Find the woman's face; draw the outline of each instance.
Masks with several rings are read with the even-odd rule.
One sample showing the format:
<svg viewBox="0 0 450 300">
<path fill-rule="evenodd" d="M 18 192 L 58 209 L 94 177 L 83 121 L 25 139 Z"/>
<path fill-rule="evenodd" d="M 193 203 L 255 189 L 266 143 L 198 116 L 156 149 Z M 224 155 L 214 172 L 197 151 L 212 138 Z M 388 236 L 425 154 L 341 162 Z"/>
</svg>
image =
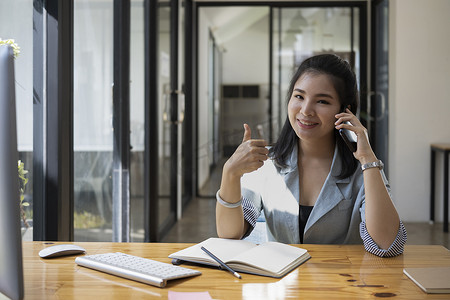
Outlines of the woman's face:
<svg viewBox="0 0 450 300">
<path fill-rule="evenodd" d="M 329 75 L 306 72 L 296 81 L 288 106 L 288 114 L 290 123 L 300 140 L 311 141 L 325 139 L 334 139 L 334 124 L 336 120 L 335 115 L 340 112 L 341 106 L 338 95 L 330 78 Z"/>
</svg>

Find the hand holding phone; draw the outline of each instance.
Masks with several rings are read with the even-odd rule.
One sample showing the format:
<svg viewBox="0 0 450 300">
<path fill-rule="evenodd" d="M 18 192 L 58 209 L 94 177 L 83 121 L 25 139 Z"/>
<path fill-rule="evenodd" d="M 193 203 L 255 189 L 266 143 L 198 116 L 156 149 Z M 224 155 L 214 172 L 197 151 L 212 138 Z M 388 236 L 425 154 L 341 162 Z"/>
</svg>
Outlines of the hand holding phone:
<svg viewBox="0 0 450 300">
<path fill-rule="evenodd" d="M 356 152 L 357 150 L 357 138 L 356 134 L 352 131 L 347 129 L 340 129 L 339 132 L 341 136 L 347 145 L 351 152 Z M 343 122 L 346 124 L 351 125 L 351 123 L 349 122 Z"/>
<path fill-rule="evenodd" d="M 353 131 L 346 129 L 342 129 L 344 128 L 338 130 L 341 136 L 352 153 L 357 151 L 357 136 Z M 346 112 L 346 108 L 343 106 L 342 108 L 341 106 L 341 111 L 345 113 Z M 350 125 L 353 125 L 349 122 L 347 121 L 343 123 L 345 124 Z"/>
</svg>

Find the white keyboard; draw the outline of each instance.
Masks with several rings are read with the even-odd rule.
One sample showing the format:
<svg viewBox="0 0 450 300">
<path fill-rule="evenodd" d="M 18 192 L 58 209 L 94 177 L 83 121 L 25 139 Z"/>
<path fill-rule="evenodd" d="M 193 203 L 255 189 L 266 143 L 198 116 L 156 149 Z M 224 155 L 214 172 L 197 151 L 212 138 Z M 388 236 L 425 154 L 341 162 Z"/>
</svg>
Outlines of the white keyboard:
<svg viewBox="0 0 450 300">
<path fill-rule="evenodd" d="M 118 252 L 116 253 L 99 254 L 77 257 L 74 261 L 79 265 L 121 277 L 161 287 L 165 287 L 168 280 L 200 275 L 200 271 L 193 270 L 186 268 L 145 258 L 134 256 Z"/>
</svg>

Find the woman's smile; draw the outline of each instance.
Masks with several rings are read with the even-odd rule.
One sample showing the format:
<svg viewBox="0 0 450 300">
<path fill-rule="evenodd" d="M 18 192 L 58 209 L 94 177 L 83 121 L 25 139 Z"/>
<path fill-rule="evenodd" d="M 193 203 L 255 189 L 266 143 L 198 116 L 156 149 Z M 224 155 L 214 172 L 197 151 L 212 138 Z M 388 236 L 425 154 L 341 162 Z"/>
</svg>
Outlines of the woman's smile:
<svg viewBox="0 0 450 300">
<path fill-rule="evenodd" d="M 302 119 L 297 119 L 298 126 L 304 129 L 311 129 L 316 127 L 319 123 L 306 120 Z"/>
</svg>

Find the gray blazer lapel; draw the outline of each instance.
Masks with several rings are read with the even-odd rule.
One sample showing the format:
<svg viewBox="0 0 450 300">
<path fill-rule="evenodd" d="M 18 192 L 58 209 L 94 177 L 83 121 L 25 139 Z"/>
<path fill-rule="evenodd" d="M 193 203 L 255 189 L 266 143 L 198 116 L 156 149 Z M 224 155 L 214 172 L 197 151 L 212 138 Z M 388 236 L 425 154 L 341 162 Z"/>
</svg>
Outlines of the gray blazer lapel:
<svg viewBox="0 0 450 300">
<path fill-rule="evenodd" d="M 299 227 L 298 210 L 299 188 L 298 171 L 299 170 L 295 169 L 290 172 L 284 175 L 284 180 L 289 191 L 297 202 L 296 208 L 289 204 L 289 209 L 283 214 L 285 219 L 280 221 L 285 223 L 289 228 L 289 232 L 284 233 L 289 241 L 299 241 Z"/>
<path fill-rule="evenodd" d="M 287 163 L 287 167 L 279 169 L 280 175 L 282 176 L 285 183 L 286 187 L 292 195 L 297 201 L 297 206 L 298 208 L 299 196 L 299 177 L 297 165 L 297 147 L 296 145 Z M 289 227 L 290 231 L 282 233 L 284 234 L 287 241 L 298 243 L 299 239 L 299 231 L 298 211 L 289 211 L 284 214 L 284 220 L 279 220 L 285 223 Z"/>
<path fill-rule="evenodd" d="M 297 165 L 298 157 L 297 145 L 295 145 L 293 150 L 287 163 L 287 165 L 285 168 L 281 168 L 279 172 L 282 175 L 287 187 L 298 202 L 299 200 L 299 178 Z"/>
<path fill-rule="evenodd" d="M 337 205 L 345 198 L 341 191 L 337 185 L 336 178 L 329 175 L 326 180 L 312 211 L 308 220 L 305 228 L 305 232 L 315 223 L 322 217 L 330 211 Z"/>
<path fill-rule="evenodd" d="M 345 187 L 351 182 L 349 178 L 342 179 L 338 179 L 337 176 L 340 173 L 342 164 L 337 147 L 336 146 L 330 172 L 327 177 L 320 193 L 309 218 L 305 227 L 305 232 L 321 218 L 339 204 L 342 200 L 349 199 L 351 191 Z"/>
</svg>

